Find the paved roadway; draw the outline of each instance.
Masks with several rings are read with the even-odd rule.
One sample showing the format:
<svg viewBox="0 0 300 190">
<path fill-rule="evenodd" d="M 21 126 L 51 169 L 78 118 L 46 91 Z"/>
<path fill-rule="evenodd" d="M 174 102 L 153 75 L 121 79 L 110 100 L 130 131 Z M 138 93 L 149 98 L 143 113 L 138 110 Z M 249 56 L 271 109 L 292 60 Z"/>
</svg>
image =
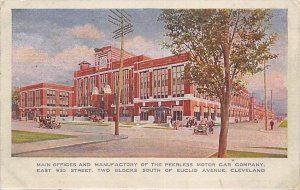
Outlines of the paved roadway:
<svg viewBox="0 0 300 190">
<path fill-rule="evenodd" d="M 30 150 L 21 152 L 13 156 L 32 157 L 124 157 L 156 157 L 195 158 L 208 157 L 216 152 L 218 148 L 218 141 L 219 127 L 215 127 L 215 133 L 209 136 L 203 135 L 193 135 L 191 129 L 185 128 L 180 128 L 180 130 L 173 130 L 146 128 L 142 126 L 136 126 L 131 128 L 123 127 L 120 128 L 120 134 L 125 138 L 116 138 L 114 135 L 114 126 L 93 126 L 71 125 L 63 125 L 61 130 L 50 130 L 37 128 L 33 123 L 19 122 L 12 122 L 13 129 L 36 131 L 66 134 L 76 135 L 79 137 L 67 140 L 71 142 L 81 139 L 83 141 L 73 144 L 71 143 L 63 145 L 66 140 L 52 141 L 43 141 L 35 143 L 27 143 L 12 146 L 12 153 L 18 153 L 16 150 L 26 146 L 29 147 L 38 147 L 44 145 L 46 150 Z M 286 154 L 286 150 L 267 149 L 259 148 L 248 148 L 251 147 L 287 147 L 287 130 L 275 127 L 275 131 L 263 131 L 262 128 L 263 123 L 239 123 L 237 124 L 231 124 L 228 135 L 228 150 L 238 150 L 258 152 Z M 56 146 L 47 146 L 50 144 L 56 144 Z M 89 142 L 88 139 L 95 139 Z"/>
</svg>

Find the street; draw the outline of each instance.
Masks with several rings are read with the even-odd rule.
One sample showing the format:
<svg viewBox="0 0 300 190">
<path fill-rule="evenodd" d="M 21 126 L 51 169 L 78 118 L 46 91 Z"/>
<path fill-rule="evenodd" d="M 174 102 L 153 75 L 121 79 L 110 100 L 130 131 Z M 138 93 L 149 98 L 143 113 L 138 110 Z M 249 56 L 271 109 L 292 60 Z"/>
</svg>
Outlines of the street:
<svg viewBox="0 0 300 190">
<path fill-rule="evenodd" d="M 66 134 L 78 136 L 76 138 L 19 144 L 12 145 L 12 152 L 13 156 L 26 157 L 140 157 L 179 158 L 198 158 L 209 157 L 218 151 L 218 138 L 220 126 L 216 126 L 213 135 L 193 135 L 192 128 L 181 128 L 178 130 L 155 128 L 146 128 L 147 125 L 128 127 L 120 127 L 120 137 L 114 136 L 114 126 L 108 126 L 62 125 L 62 129 L 45 129 L 37 128 L 36 123 L 28 122 L 18 122 L 12 122 L 12 128 L 18 130 L 38 131 L 40 132 Z M 230 125 L 228 136 L 228 150 L 232 150 L 252 152 L 257 152 L 275 154 L 287 154 L 287 128 L 278 128 L 278 123 L 273 131 L 263 131 L 263 123 L 238 123 Z"/>
</svg>

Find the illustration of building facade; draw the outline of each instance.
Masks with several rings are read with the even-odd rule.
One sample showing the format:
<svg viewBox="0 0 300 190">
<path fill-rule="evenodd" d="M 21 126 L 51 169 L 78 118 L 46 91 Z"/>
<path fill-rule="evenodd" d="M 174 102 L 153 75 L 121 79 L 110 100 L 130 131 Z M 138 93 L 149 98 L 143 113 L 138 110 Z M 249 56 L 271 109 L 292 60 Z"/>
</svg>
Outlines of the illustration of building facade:
<svg viewBox="0 0 300 190">
<path fill-rule="evenodd" d="M 32 120 L 36 117 L 42 115 L 49 115 L 54 116 L 65 117 L 72 116 L 73 112 L 73 95 L 74 91 L 72 86 L 58 85 L 56 84 L 42 83 L 26 86 L 20 88 L 20 101 L 19 103 L 20 119 L 25 120 Z"/>
<path fill-rule="evenodd" d="M 199 119 L 203 117 L 215 120 L 220 117 L 220 104 L 217 98 L 203 95 L 198 93 L 194 86 L 187 81 L 183 79 L 184 67 L 188 60 L 188 55 L 184 54 L 156 59 L 152 59 L 142 55 L 138 56 L 125 52 L 125 57 L 123 71 L 123 89 L 121 99 L 121 108 L 120 112 L 121 120 L 138 122 L 161 123 L 165 123 L 170 119 L 184 121 L 188 118 L 195 117 Z M 119 49 L 110 46 L 99 49 L 95 49 L 95 61 L 94 66 L 83 61 L 80 65 L 80 70 L 74 73 L 75 106 L 77 110 L 78 116 L 87 116 L 93 107 L 93 90 L 96 86 L 99 92 L 98 94 L 99 98 L 95 98 L 107 113 L 107 120 L 114 120 L 116 111 L 116 98 L 119 73 L 120 53 Z M 249 95 L 245 94 L 232 100 L 232 106 L 231 117 L 243 121 L 248 119 L 249 109 Z M 111 89 L 111 93 L 105 95 L 103 88 L 108 85 Z"/>
<path fill-rule="evenodd" d="M 220 104 L 217 97 L 212 97 L 198 93 L 196 87 L 184 79 L 184 67 L 188 62 L 188 54 L 182 54 L 155 59 L 142 55 L 136 55 L 124 51 L 123 82 L 120 110 L 120 119 L 123 121 L 131 121 L 137 123 L 166 123 L 171 119 L 186 122 L 187 119 L 193 117 L 197 119 L 204 118 L 216 120 L 220 120 Z M 61 88 L 67 88 L 69 105 L 66 107 L 59 106 L 58 102 L 55 103 L 55 109 L 47 105 L 46 109 L 38 108 L 42 111 L 37 114 L 47 114 L 78 119 L 88 118 L 94 115 L 100 115 L 104 120 L 111 121 L 116 120 L 116 103 L 118 84 L 120 60 L 120 50 L 111 46 L 101 48 L 95 48 L 95 60 L 93 64 L 83 61 L 79 65 L 79 70 L 74 72 L 74 87 L 61 87 L 57 89 L 55 96 L 57 101 L 59 101 L 60 93 L 64 92 Z M 230 122 L 250 121 L 254 118 L 254 113 L 251 108 L 253 103 L 251 100 L 248 91 L 233 97 L 230 110 Z M 21 109 L 31 109 L 21 104 Z M 21 91 L 21 95 L 25 89 L 31 89 L 25 86 Z M 49 97 L 45 90 L 43 97 Z"/>
</svg>

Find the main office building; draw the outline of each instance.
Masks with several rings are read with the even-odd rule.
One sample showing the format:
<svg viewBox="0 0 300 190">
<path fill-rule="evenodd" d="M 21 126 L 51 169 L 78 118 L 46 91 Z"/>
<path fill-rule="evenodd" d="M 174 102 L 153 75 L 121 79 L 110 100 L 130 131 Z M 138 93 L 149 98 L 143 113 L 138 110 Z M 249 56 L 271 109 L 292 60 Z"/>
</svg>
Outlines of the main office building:
<svg viewBox="0 0 300 190">
<path fill-rule="evenodd" d="M 198 119 L 203 118 L 209 118 L 216 120 L 220 120 L 220 104 L 217 98 L 198 93 L 194 85 L 183 79 L 184 67 L 188 62 L 188 54 L 183 54 L 155 59 L 142 55 L 135 55 L 125 51 L 124 54 L 123 77 L 123 83 L 120 108 L 120 119 L 123 121 L 133 121 L 136 123 L 167 123 L 171 118 L 185 122 L 189 118 L 194 117 Z M 74 85 L 72 95 L 69 100 L 68 111 L 61 115 L 62 111 L 53 113 L 52 111 L 51 115 L 59 116 L 66 119 L 86 119 L 93 115 L 101 115 L 105 120 L 112 121 L 116 119 L 116 104 L 121 50 L 110 46 L 95 49 L 95 58 L 94 63 L 90 63 L 83 61 L 79 64 L 79 70 L 74 72 Z M 246 121 L 254 117 L 251 109 L 253 102 L 249 96 L 249 94 L 246 90 L 244 93 L 234 97 L 231 104 L 230 113 L 230 121 Z M 26 107 L 19 108 L 26 113 Z M 56 93 L 57 99 L 59 102 L 59 92 Z M 21 92 L 21 98 L 25 94 Z M 23 89 L 29 89 L 24 86 Z M 50 112 L 45 110 L 44 113 Z M 53 108 L 50 110 L 58 110 Z M 58 107 L 58 105 L 53 106 Z"/>
</svg>

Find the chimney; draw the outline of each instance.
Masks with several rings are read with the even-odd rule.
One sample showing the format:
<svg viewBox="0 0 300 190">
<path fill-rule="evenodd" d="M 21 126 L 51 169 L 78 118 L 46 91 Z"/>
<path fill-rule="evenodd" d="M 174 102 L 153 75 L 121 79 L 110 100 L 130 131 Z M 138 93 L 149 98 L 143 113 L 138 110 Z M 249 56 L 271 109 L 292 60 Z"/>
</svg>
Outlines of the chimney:
<svg viewBox="0 0 300 190">
<path fill-rule="evenodd" d="M 80 70 L 84 70 L 89 68 L 90 63 L 87 62 L 87 61 L 83 61 L 79 64 L 80 66 Z"/>
</svg>

